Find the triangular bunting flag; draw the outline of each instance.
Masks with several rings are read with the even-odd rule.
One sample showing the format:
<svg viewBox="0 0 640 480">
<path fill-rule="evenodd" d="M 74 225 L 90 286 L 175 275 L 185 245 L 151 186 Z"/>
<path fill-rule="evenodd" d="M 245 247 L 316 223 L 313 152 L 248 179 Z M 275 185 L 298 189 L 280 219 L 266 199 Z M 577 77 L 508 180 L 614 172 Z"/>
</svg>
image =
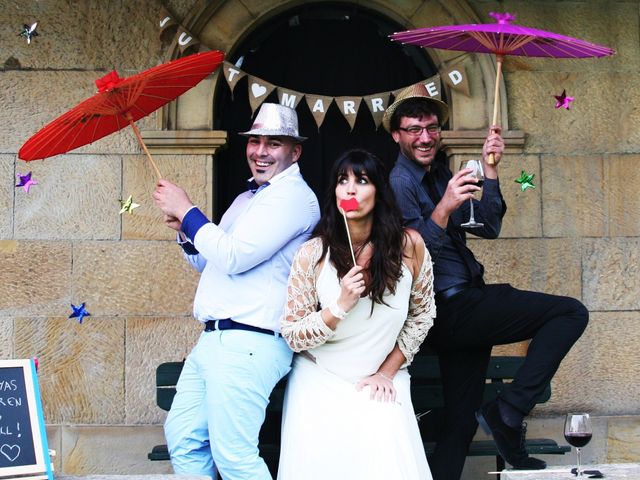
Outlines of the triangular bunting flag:
<svg viewBox="0 0 640 480">
<path fill-rule="evenodd" d="M 223 70 L 225 78 L 228 84 L 232 94 L 232 100 L 233 98 L 233 92 L 238 81 L 244 77 L 247 74 L 238 68 L 237 68 L 231 63 L 227 61 L 223 61 Z"/>
<path fill-rule="evenodd" d="M 281 87 L 277 87 L 278 89 L 278 98 L 280 104 L 295 109 L 301 100 L 303 98 L 304 94 L 293 90 L 285 89 Z"/>
<path fill-rule="evenodd" d="M 333 101 L 333 97 L 321 96 L 319 95 L 305 94 L 305 99 L 311 113 L 319 129 L 323 122 L 325 118 L 327 112 L 330 106 Z"/>
<path fill-rule="evenodd" d="M 436 75 L 422 81 L 429 95 L 434 98 L 439 99 L 441 98 L 441 84 L 439 75 Z"/>
<path fill-rule="evenodd" d="M 345 118 L 349 124 L 352 130 L 353 130 L 357 115 L 358 110 L 363 97 L 349 97 L 345 96 L 343 97 L 335 97 L 336 103 L 342 114 Z"/>
<path fill-rule="evenodd" d="M 177 22 L 165 7 L 161 7 L 160 10 L 158 23 L 160 28 L 160 37 L 162 37 L 165 32 L 171 27 L 177 25 Z"/>
<path fill-rule="evenodd" d="M 465 67 L 462 65 L 458 65 L 450 67 L 444 71 L 443 70 L 442 76 L 444 80 L 452 89 L 457 90 L 461 92 L 465 95 L 469 97 L 470 93 L 469 84 L 467 76 Z"/>
<path fill-rule="evenodd" d="M 198 39 L 184 28 L 185 27 L 179 26 L 177 33 L 177 42 L 181 53 L 182 53 L 189 48 L 199 44 L 200 43 Z"/>
<path fill-rule="evenodd" d="M 389 92 L 385 92 L 362 97 L 365 99 L 365 103 L 369 110 L 373 118 L 376 129 L 381 125 L 382 119 L 385 111 L 389 105 L 390 94 Z"/>
<path fill-rule="evenodd" d="M 254 76 L 248 75 L 248 94 L 253 116 L 256 110 L 266 99 L 269 95 L 276 87 L 272 84 Z"/>
</svg>

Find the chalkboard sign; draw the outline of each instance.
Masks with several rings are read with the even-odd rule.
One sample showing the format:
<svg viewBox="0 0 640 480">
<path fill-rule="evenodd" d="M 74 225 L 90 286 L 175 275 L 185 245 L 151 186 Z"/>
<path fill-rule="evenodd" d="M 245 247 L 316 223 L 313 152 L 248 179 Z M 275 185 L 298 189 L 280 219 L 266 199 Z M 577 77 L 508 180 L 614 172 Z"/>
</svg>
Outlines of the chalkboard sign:
<svg viewBox="0 0 640 480">
<path fill-rule="evenodd" d="M 26 476 L 30 478 L 47 478 L 53 480 L 52 469 L 50 461 L 39 390 L 34 361 L 28 360 L 0 360 L 0 479 Z"/>
</svg>

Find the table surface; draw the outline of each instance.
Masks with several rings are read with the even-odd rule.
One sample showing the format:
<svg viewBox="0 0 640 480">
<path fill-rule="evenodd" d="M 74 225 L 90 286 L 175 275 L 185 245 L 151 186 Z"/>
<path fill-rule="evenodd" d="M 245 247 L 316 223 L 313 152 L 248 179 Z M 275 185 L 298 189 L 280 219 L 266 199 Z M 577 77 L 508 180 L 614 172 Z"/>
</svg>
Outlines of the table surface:
<svg viewBox="0 0 640 480">
<path fill-rule="evenodd" d="M 550 466 L 545 470 L 529 471 L 507 470 L 503 470 L 500 476 L 500 480 L 576 480 L 576 476 L 570 473 L 571 466 Z M 622 479 L 625 480 L 629 479 L 640 480 L 640 464 L 636 463 L 627 463 L 623 464 L 592 464 L 582 466 L 582 470 L 598 470 L 604 475 L 603 479 L 614 480 Z M 588 479 L 590 475 L 584 475 L 583 479 Z"/>
</svg>

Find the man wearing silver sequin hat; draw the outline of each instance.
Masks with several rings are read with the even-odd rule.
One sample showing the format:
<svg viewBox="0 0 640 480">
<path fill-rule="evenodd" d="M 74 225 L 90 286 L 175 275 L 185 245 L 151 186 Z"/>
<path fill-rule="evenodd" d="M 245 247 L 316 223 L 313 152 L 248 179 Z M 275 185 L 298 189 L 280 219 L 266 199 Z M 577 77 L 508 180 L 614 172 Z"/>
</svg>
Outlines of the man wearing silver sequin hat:
<svg viewBox="0 0 640 480">
<path fill-rule="evenodd" d="M 160 180 L 153 195 L 156 204 L 162 210 L 166 225 L 177 231 L 186 259 L 202 274 L 194 301 L 194 317 L 203 323 L 204 331 L 186 361 L 176 388 L 177 392 L 165 424 L 165 435 L 175 473 L 206 475 L 216 479 L 216 470 L 227 480 L 247 479 L 266 480 L 272 478 L 258 451 L 258 437 L 271 391 L 278 381 L 288 373 L 293 354 L 280 335 L 280 319 L 285 301 L 288 276 L 294 254 L 300 245 L 309 238 L 320 216 L 317 198 L 302 177 L 297 162 L 301 155 L 304 138 L 298 134 L 298 120 L 295 110 L 278 104 L 264 103 L 260 109 L 250 130 L 240 133 L 247 137 L 246 157 L 252 174 L 247 190 L 237 197 L 216 226 L 191 201 L 183 189 L 165 180 Z"/>
</svg>

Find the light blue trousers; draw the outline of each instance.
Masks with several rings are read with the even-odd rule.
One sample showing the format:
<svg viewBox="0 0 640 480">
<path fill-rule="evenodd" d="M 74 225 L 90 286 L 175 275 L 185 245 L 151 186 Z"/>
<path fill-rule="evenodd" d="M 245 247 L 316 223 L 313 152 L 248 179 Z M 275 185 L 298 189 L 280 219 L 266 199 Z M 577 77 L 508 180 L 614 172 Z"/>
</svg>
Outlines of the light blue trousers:
<svg viewBox="0 0 640 480">
<path fill-rule="evenodd" d="M 224 480 L 267 480 L 272 478 L 258 450 L 258 437 L 271 391 L 278 381 L 290 371 L 292 352 L 281 336 L 238 330 L 202 332 L 197 344 L 187 358 L 176 388 L 177 392 L 164 426 L 165 434 L 173 468 L 176 474 L 194 474 L 207 475 L 215 479 L 216 468 Z"/>
</svg>

